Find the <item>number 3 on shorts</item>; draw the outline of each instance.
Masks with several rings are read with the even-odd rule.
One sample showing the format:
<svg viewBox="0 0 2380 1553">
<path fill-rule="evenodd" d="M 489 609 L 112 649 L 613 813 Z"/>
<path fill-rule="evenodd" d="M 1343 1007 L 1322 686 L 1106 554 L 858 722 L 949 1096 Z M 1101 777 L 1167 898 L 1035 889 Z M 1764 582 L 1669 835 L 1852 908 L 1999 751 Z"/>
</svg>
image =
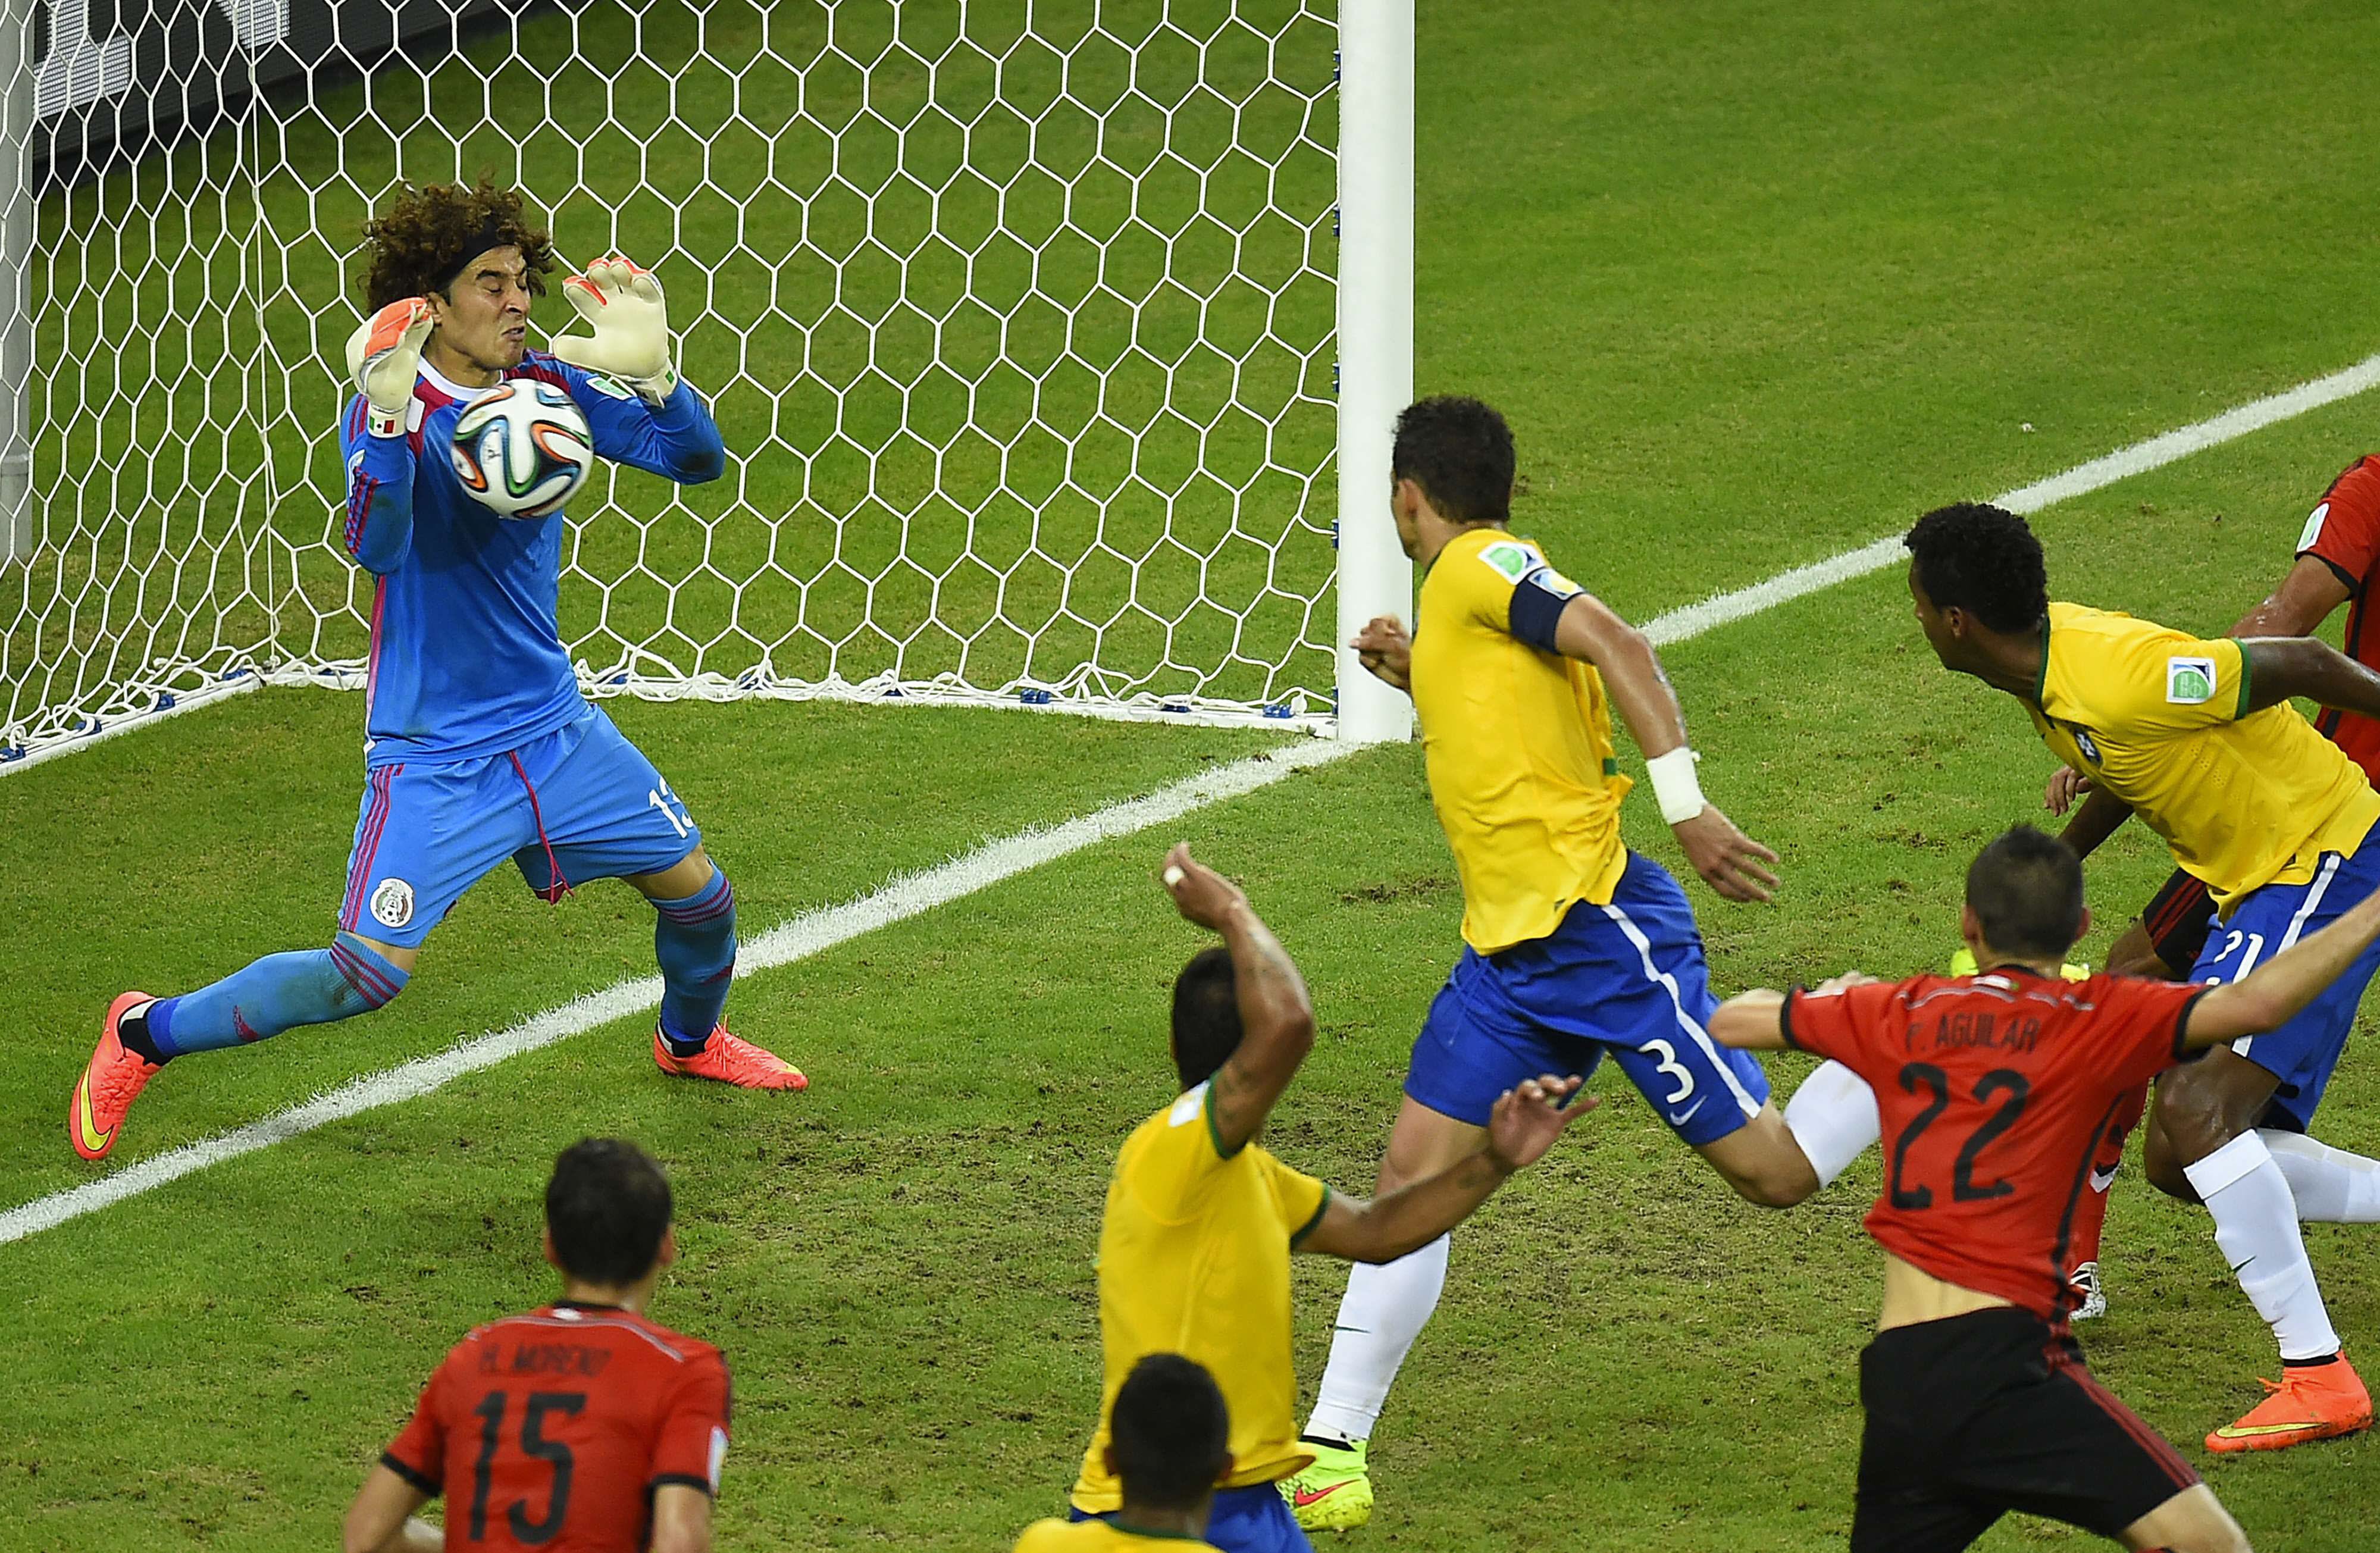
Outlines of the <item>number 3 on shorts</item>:
<svg viewBox="0 0 2380 1553">
<path fill-rule="evenodd" d="M 1666 1039 L 1655 1038 L 1644 1042 L 1639 1049 L 1646 1053 L 1658 1055 L 1657 1072 L 1676 1077 L 1679 1086 L 1675 1092 L 1665 1097 L 1662 1103 L 1666 1105 L 1675 1105 L 1693 1093 L 1694 1081 L 1692 1071 L 1677 1062 L 1675 1047 Z"/>
<path fill-rule="evenodd" d="M 649 794 L 649 807 L 659 809 L 682 840 L 688 835 L 691 820 L 682 803 L 663 778 Z"/>
</svg>

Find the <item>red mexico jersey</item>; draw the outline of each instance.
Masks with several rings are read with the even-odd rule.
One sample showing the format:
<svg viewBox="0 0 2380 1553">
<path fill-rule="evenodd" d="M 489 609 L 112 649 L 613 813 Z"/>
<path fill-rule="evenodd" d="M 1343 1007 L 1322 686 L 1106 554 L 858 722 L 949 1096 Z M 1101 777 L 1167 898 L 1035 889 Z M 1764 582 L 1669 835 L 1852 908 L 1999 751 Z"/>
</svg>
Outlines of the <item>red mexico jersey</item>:
<svg viewBox="0 0 2380 1553">
<path fill-rule="evenodd" d="M 731 1384 L 720 1350 L 618 1308 L 565 1304 L 480 1327 L 451 1351 L 424 1389 L 412 1421 L 382 1457 L 382 1463 L 428 1494 L 446 1497 L 445 1547 L 450 1552 L 637 1553 L 647 1545 L 651 1495 L 661 1486 L 678 1483 L 714 1495 L 727 1440 Z"/>
<path fill-rule="evenodd" d="M 2343 637 L 2343 650 L 2361 663 L 2380 670 L 2380 625 L 2371 618 L 2368 581 L 2380 567 L 2380 455 L 2366 455 L 2339 474 L 2308 517 L 2298 544 L 2299 556 L 2312 555 L 2331 567 L 2350 592 L 2351 601 Z M 2315 722 L 2317 726 L 2380 784 L 2380 721 L 2325 708 Z"/>
<path fill-rule="evenodd" d="M 1788 997 L 1782 1024 L 1791 1045 L 1844 1062 L 1874 1088 L 1881 1115 L 1886 1185 L 1865 1225 L 1884 1248 L 1931 1275 L 2060 1320 L 2072 1302 L 2066 1256 L 2099 1143 L 2131 1089 L 2178 1060 L 2191 1006 L 2204 986 L 2099 975 L 2071 983 L 2010 967 L 1966 978 L 1929 976 L 1824 994 L 1798 989 Z"/>
</svg>

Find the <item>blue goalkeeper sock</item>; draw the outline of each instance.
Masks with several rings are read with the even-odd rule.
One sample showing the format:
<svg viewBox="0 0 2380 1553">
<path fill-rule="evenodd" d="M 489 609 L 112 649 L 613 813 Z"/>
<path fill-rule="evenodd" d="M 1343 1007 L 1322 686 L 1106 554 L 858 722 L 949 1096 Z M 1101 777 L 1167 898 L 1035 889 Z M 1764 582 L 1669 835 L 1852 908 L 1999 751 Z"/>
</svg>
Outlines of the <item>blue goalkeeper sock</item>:
<svg viewBox="0 0 2380 1553">
<path fill-rule="evenodd" d="M 382 1008 L 403 989 L 410 976 L 355 936 L 342 931 L 329 949 L 272 954 L 199 991 L 153 1002 L 122 1032 L 126 1044 L 160 1062 L 188 1052 L 220 1049 L 263 1039 L 295 1026 L 332 1022 Z"/>
<path fill-rule="evenodd" d="M 665 985 L 660 1011 L 661 1034 L 674 1054 L 684 1059 L 703 1050 L 722 1015 L 736 958 L 734 892 L 724 871 L 714 871 L 710 880 L 692 896 L 675 900 L 656 900 L 655 953 Z"/>
</svg>

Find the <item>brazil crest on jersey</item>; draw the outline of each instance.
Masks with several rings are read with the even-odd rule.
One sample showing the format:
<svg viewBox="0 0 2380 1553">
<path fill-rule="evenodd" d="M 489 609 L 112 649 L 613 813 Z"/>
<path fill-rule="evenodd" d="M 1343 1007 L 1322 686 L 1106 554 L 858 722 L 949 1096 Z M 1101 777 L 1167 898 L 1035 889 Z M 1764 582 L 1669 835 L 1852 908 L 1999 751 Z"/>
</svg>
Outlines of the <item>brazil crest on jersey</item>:
<svg viewBox="0 0 2380 1553">
<path fill-rule="evenodd" d="M 514 749 L 580 716 L 586 705 L 557 626 L 558 587 L 565 521 L 560 511 L 540 519 L 504 519 L 471 498 L 455 473 L 447 452 L 456 419 L 483 391 L 458 384 L 424 362 L 403 436 L 370 436 L 361 395 L 351 400 L 341 424 L 341 448 L 350 485 L 342 542 L 348 554 L 377 577 L 371 603 L 367 683 L 367 765 L 465 759 Z M 504 376 L 543 382 L 566 392 L 588 418 L 596 454 L 686 484 L 712 479 L 723 468 L 723 447 L 715 424 L 696 393 L 683 383 L 658 407 L 608 378 L 533 350 Z"/>
<path fill-rule="evenodd" d="M 1513 615 L 1523 600 L 1558 603 L 1582 590 L 1551 568 L 1535 543 L 1494 527 L 1460 533 L 1440 551 L 1421 587 L 1412 648 L 1411 689 L 1421 729 L 1432 802 L 1449 842 L 1464 894 L 1463 939 L 1484 955 L 1551 934 L 1578 901 L 1609 904 L 1627 862 L 1618 823 L 1619 804 L 1633 783 L 1618 772 L 1604 685 L 1595 667 L 1540 649 L 1514 634 Z"/>
<path fill-rule="evenodd" d="M 2043 675 L 2030 712 L 2051 752 L 2121 800 L 2167 842 L 2179 866 L 2206 883 L 2220 911 L 2264 884 L 2309 882 L 2325 852 L 2353 855 L 2380 814 L 2380 800 L 2361 769 L 2287 701 L 2250 713 L 2250 669 L 2240 644 L 2229 639 L 2204 640 L 2121 613 L 2053 601 L 2045 626 Z"/>
</svg>

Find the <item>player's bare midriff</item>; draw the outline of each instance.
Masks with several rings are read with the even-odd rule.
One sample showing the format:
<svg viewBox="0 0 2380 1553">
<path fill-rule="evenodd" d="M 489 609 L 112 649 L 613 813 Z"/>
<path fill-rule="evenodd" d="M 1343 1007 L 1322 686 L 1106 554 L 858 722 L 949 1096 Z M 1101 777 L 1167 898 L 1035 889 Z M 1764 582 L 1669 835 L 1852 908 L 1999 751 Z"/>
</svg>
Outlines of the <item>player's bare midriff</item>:
<svg viewBox="0 0 2380 1553">
<path fill-rule="evenodd" d="M 1887 1252 L 1884 1298 L 1878 1320 L 1879 1331 L 1966 1315 L 1979 1310 L 2010 1306 L 2014 1303 L 2003 1297 L 1975 1291 L 1936 1277 Z"/>
</svg>

